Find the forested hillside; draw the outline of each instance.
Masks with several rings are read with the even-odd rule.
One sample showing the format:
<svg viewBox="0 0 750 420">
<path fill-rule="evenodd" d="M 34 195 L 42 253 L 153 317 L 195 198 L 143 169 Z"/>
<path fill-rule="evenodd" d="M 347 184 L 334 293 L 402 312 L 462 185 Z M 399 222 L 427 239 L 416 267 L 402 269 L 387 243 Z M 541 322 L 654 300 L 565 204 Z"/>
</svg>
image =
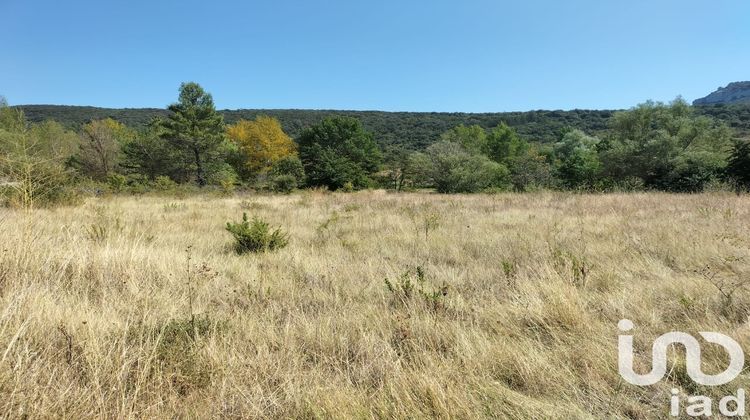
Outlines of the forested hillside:
<svg viewBox="0 0 750 420">
<path fill-rule="evenodd" d="M 539 110 L 522 112 L 488 113 L 438 113 L 416 112 L 348 111 L 316 110 L 266 110 L 242 109 L 220 111 L 227 123 L 234 123 L 241 119 L 253 120 L 257 115 L 268 115 L 278 119 L 286 133 L 295 138 L 305 128 L 317 123 L 330 116 L 348 116 L 358 118 L 366 129 L 374 133 L 376 141 L 382 145 L 399 145 L 416 150 L 424 148 L 438 139 L 442 133 L 460 124 L 471 125 L 475 124 L 487 129 L 494 127 L 503 122 L 514 128 L 520 136 L 529 141 L 547 143 L 558 141 L 562 132 L 567 129 L 573 128 L 597 135 L 607 130 L 609 119 L 615 111 L 609 110 L 590 110 L 552 111 Z M 23 109 L 30 122 L 39 122 L 49 119 L 56 120 L 70 129 L 78 129 L 84 124 L 92 120 L 111 118 L 131 127 L 137 128 L 145 126 L 152 117 L 169 115 L 167 110 L 154 108 L 118 109 L 76 106 L 42 105 L 22 105 Z M 750 135 L 750 104 L 744 105 L 716 105 L 695 107 L 698 113 L 712 116 L 723 121 L 743 135 Z"/>
<path fill-rule="evenodd" d="M 698 113 L 712 117 L 724 122 L 736 131 L 740 137 L 750 137 L 750 103 L 744 104 L 722 105 L 724 104 L 714 105 L 698 106 L 694 107 Z"/>
<path fill-rule="evenodd" d="M 244 109 L 220 111 L 227 123 L 234 123 L 241 119 L 252 120 L 258 115 L 266 115 L 274 117 L 280 121 L 285 132 L 296 138 L 304 128 L 318 123 L 328 116 L 346 116 L 358 118 L 367 130 L 373 132 L 375 138 L 381 145 L 398 144 L 410 149 L 422 149 L 437 140 L 442 133 L 460 124 L 481 126 L 487 130 L 503 122 L 514 128 L 521 136 L 530 141 L 551 142 L 559 140 L 561 132 L 567 128 L 577 128 L 590 133 L 598 133 L 606 130 L 608 120 L 614 112 L 606 110 L 540 111 L 498 113 L 440 113 L 318 110 L 263 110 Z M 88 121 L 111 118 L 131 127 L 144 127 L 152 117 L 169 115 L 167 110 L 150 108 L 134 109 L 117 109 L 75 106 L 41 105 L 22 105 L 29 122 L 41 122 L 48 119 L 56 120 L 68 128 L 76 130 Z"/>
</svg>

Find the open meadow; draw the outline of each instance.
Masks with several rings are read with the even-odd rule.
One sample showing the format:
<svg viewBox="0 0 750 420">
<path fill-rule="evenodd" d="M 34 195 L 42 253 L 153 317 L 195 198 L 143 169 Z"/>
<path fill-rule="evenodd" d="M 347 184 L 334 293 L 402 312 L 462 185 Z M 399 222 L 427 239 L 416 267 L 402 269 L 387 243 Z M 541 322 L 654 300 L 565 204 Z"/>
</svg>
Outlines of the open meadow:
<svg viewBox="0 0 750 420">
<path fill-rule="evenodd" d="M 28 212 L 0 207 L 0 412 L 12 418 L 217 418 L 665 418 L 672 387 L 708 395 L 723 395 L 750 384 L 746 374 L 726 386 L 701 388 L 686 377 L 683 357 L 671 362 L 667 380 L 650 387 L 635 387 L 623 381 L 617 370 L 617 322 L 624 317 L 633 321 L 639 371 L 649 370 L 651 342 L 666 331 L 714 331 L 728 334 L 749 350 L 750 270 L 750 197 L 723 193 L 683 195 L 659 193 L 589 195 L 566 193 L 447 195 L 370 191 L 339 193 L 308 191 L 287 195 L 246 195 L 228 198 L 210 197 L 117 196 L 88 199 L 82 206 Z M 288 232 L 290 245 L 275 252 L 237 255 L 225 223 L 240 220 L 244 211 Z M 727 356 L 717 346 L 704 346 L 703 362 L 706 372 L 722 371 Z"/>
</svg>

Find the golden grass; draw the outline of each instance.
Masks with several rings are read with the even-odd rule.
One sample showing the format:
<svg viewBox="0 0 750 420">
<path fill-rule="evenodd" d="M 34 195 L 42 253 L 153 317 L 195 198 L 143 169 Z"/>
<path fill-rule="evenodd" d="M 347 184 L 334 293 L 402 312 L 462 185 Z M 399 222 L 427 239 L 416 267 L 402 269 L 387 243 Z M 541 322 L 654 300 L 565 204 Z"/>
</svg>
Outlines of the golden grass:
<svg viewBox="0 0 750 420">
<path fill-rule="evenodd" d="M 453 196 L 375 192 L 347 194 L 304 193 L 288 196 L 252 196 L 222 199 L 197 196 L 182 200 L 155 197 L 96 199 L 78 208 L 21 212 L 0 208 L 0 412 L 9 417 L 120 418 L 192 417 L 449 418 L 660 418 L 668 412 L 669 389 L 676 385 L 691 390 L 676 363 L 668 381 L 643 389 L 626 384 L 617 373 L 617 320 L 632 318 L 641 361 L 647 362 L 651 339 L 669 330 L 725 332 L 750 349 L 750 330 L 747 323 L 750 294 L 741 287 L 728 303 L 716 285 L 750 279 L 750 198 L 723 194 L 684 195 L 650 194 L 575 195 L 554 193 Z M 272 254 L 234 255 L 225 222 L 239 220 L 244 210 L 290 231 L 290 246 Z M 417 265 L 425 271 L 424 293 L 438 292 L 435 298 L 389 292 L 383 279 L 395 282 L 407 271 L 414 282 Z M 708 365 L 721 363 L 722 352 L 708 352 Z M 190 287 L 195 287 L 192 323 L 188 302 Z M 726 390 L 749 384 L 744 374 Z M 725 389 L 700 391 L 720 395 Z"/>
</svg>

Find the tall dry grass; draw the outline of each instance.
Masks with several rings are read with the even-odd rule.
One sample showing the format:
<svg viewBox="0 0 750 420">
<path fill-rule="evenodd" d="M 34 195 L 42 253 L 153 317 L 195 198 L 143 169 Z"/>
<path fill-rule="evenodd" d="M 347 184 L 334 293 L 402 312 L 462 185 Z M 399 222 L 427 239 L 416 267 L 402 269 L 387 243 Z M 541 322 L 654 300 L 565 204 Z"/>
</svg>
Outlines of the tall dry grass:
<svg viewBox="0 0 750 420">
<path fill-rule="evenodd" d="M 81 207 L 25 213 L 0 208 L 0 412 L 8 417 L 121 418 L 191 417 L 382 418 L 658 418 L 666 415 L 671 387 L 714 395 L 749 384 L 746 375 L 722 389 L 694 389 L 679 362 L 672 363 L 669 380 L 645 389 L 626 384 L 617 373 L 617 320 L 627 317 L 636 323 L 636 344 L 645 363 L 652 339 L 668 330 L 725 332 L 750 350 L 750 329 L 747 322 L 750 294 L 738 282 L 750 280 L 750 198 L 719 194 L 690 195 L 646 194 L 576 195 L 555 193 L 455 196 L 370 192 L 335 194 L 310 192 L 287 196 L 253 196 L 225 199 L 195 197 L 182 200 L 148 197 L 91 200 Z M 291 245 L 276 253 L 238 256 L 231 249 L 231 237 L 223 228 L 227 221 L 239 219 L 244 210 L 289 230 Z M 724 356 L 716 349 L 705 357 L 706 371 L 718 370 Z M 405 281 L 415 286 L 410 294 L 398 288 Z"/>
</svg>

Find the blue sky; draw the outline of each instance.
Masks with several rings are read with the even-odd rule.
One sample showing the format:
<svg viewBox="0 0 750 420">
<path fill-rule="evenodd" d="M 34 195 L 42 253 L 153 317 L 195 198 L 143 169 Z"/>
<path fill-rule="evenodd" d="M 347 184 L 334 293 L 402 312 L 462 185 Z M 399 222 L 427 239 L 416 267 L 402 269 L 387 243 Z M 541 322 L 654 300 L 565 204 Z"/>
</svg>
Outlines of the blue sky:
<svg viewBox="0 0 750 420">
<path fill-rule="evenodd" d="M 502 1 L 478 0 L 445 1 L 341 0 L 204 1 L 113 0 L 109 1 L 0 0 L 0 92 L 13 104 L 63 104 L 114 107 L 164 107 L 174 101 L 181 81 L 197 81 L 213 94 L 218 108 L 287 108 L 489 112 L 539 109 L 626 108 L 648 99 L 669 101 L 679 94 L 691 101 L 731 81 L 750 80 L 750 5 L 749 1 L 639 0 Z"/>
</svg>

